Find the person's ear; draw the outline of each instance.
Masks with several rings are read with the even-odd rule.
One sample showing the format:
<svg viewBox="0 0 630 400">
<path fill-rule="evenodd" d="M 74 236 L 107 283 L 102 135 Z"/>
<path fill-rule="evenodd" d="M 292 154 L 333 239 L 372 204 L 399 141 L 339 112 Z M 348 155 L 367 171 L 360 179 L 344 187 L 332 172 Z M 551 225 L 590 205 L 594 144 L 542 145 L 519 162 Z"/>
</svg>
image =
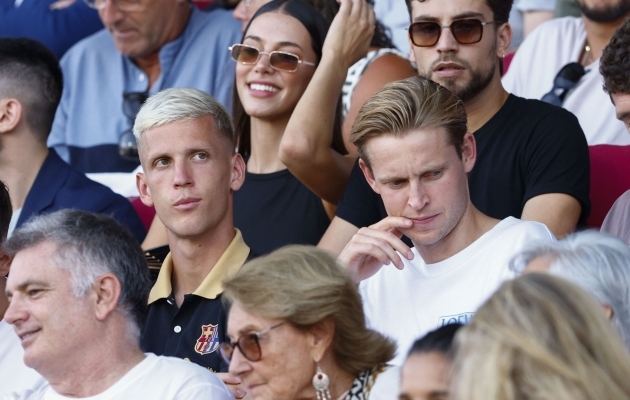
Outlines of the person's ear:
<svg viewBox="0 0 630 400">
<path fill-rule="evenodd" d="M 23 108 L 21 103 L 17 99 L 11 98 L 8 98 L 0 100 L 0 133 L 9 133 L 15 130 L 21 121 L 23 117 Z"/>
<path fill-rule="evenodd" d="M 513 34 L 511 27 L 508 23 L 504 23 L 497 27 L 496 50 L 496 56 L 502 60 L 510 51 L 510 46 Z"/>
<path fill-rule="evenodd" d="M 152 200 L 151 193 L 149 188 L 146 182 L 146 175 L 142 172 L 138 172 L 136 175 L 136 184 L 142 203 L 151 208 L 154 204 Z"/>
<path fill-rule="evenodd" d="M 333 318 L 326 318 L 313 326 L 309 332 L 310 343 L 312 356 L 315 362 L 319 362 L 323 357 L 325 353 L 331 346 L 334 337 L 335 325 Z"/>
<path fill-rule="evenodd" d="M 366 180 L 374 192 L 380 194 L 380 191 L 379 191 L 375 181 L 372 169 L 362 160 L 364 159 L 359 159 L 359 166 L 363 173 L 366 179 Z"/>
<path fill-rule="evenodd" d="M 476 142 L 474 136 L 471 132 L 467 132 L 464 137 L 462 147 L 462 160 L 464 164 L 465 172 L 468 173 L 472 170 L 475 164 L 477 152 L 476 149 Z"/>
<path fill-rule="evenodd" d="M 244 182 L 246 174 L 246 165 L 240 153 L 236 153 L 232 156 L 231 163 L 231 180 L 230 189 L 233 191 L 237 191 L 240 189 Z"/>
<path fill-rule="evenodd" d="M 612 307 L 610 305 L 604 304 L 603 307 L 606 315 L 609 320 L 612 319 L 613 315 L 614 315 L 614 311 Z"/>
<path fill-rule="evenodd" d="M 105 320 L 112 311 L 116 309 L 121 293 L 121 285 L 117 278 L 112 273 L 108 273 L 101 276 L 96 279 L 93 287 L 94 293 L 96 318 L 100 321 Z"/>
<path fill-rule="evenodd" d="M 11 257 L 2 251 L 0 251 L 0 278 L 5 276 L 9 273 L 11 261 Z"/>
</svg>

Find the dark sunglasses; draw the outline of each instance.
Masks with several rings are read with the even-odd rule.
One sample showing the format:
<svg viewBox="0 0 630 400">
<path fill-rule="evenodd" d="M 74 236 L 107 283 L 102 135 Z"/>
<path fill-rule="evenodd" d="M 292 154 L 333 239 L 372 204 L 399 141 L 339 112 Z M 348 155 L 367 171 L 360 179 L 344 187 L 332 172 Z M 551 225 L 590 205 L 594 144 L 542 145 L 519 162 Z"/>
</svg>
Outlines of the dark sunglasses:
<svg viewBox="0 0 630 400">
<path fill-rule="evenodd" d="M 430 47 L 437 44 L 441 36 L 443 28 L 450 28 L 452 35 L 459 44 L 473 44 L 481 41 L 483 34 L 483 28 L 485 25 L 494 24 L 494 21 L 485 22 L 475 19 L 462 19 L 453 21 L 449 25 L 441 25 L 433 21 L 425 21 L 412 23 L 408 29 L 411 42 L 418 47 Z"/>
<path fill-rule="evenodd" d="M 288 72 L 295 72 L 300 64 L 314 66 L 317 64 L 301 60 L 297 55 L 291 53 L 279 51 L 263 52 L 255 47 L 241 44 L 234 44 L 228 48 L 231 54 L 231 58 L 235 61 L 240 63 L 249 65 L 257 63 L 261 55 L 265 55 L 269 56 L 269 65 L 276 70 Z"/>
<path fill-rule="evenodd" d="M 236 348 L 238 348 L 243 356 L 248 360 L 252 362 L 255 362 L 260 360 L 262 356 L 259 340 L 260 336 L 261 336 L 286 323 L 287 322 L 282 322 L 264 330 L 243 335 L 239 337 L 235 343 L 226 342 L 220 343 L 219 350 L 224 361 L 228 364 L 230 364 L 233 353 Z"/>
<path fill-rule="evenodd" d="M 148 92 L 127 92 L 123 94 L 123 113 L 129 120 L 131 125 L 133 125 L 135 118 L 141 107 L 148 97 Z M 119 154 L 125 159 L 137 161 L 139 160 L 137 145 L 137 143 L 131 127 L 120 134 L 119 139 Z"/>
<path fill-rule="evenodd" d="M 586 72 L 583 66 L 579 63 L 575 62 L 571 62 L 560 69 L 560 70 L 554 79 L 552 90 L 541 98 L 542 101 L 561 107 L 566 96 L 571 89 L 573 89 L 585 74 Z"/>
</svg>

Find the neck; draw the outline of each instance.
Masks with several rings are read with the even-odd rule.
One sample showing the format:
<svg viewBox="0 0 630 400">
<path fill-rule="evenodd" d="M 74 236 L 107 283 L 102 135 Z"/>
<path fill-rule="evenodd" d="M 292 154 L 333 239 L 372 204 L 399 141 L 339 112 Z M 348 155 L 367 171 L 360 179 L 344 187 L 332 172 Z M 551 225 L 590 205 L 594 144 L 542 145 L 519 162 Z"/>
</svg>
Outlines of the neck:
<svg viewBox="0 0 630 400">
<path fill-rule="evenodd" d="M 2 141 L 3 147 L 0 151 L 0 178 L 8 187 L 14 212 L 23 207 L 26 198 L 47 156 L 49 151 L 45 144 L 39 142 L 33 138 L 31 140 L 32 133 L 28 132 L 16 132 L 14 136 Z"/>
<path fill-rule="evenodd" d="M 167 229 L 167 236 L 173 262 L 173 269 L 171 281 L 176 304 L 181 307 L 185 295 L 192 293 L 198 288 L 228 247 L 235 236 L 235 230 L 231 219 L 219 227 L 199 237 L 191 238 L 179 238 Z"/>
<path fill-rule="evenodd" d="M 180 18 L 172 18 L 170 23 L 163 27 L 162 31 L 163 36 L 161 41 L 162 46 L 148 54 L 132 58 L 133 61 L 141 70 L 147 74 L 149 83 L 148 88 L 152 87 L 159 77 L 161 73 L 161 69 L 159 57 L 159 53 L 162 47 L 163 46 L 179 37 L 185 29 L 193 9 L 185 2 L 178 11 L 182 14 Z"/>
<path fill-rule="evenodd" d="M 280 161 L 279 154 L 280 145 L 282 137 L 288 123 L 288 118 L 274 121 L 258 119 L 251 117 L 251 139 L 250 156 L 247 162 L 247 171 L 253 173 L 270 173 L 286 169 L 286 166 Z"/>
<path fill-rule="evenodd" d="M 453 256 L 466 248 L 497 224 L 499 220 L 491 218 L 482 213 L 474 207 L 469 200 L 467 208 L 462 217 L 457 224 L 446 236 L 436 243 L 431 245 L 414 245 L 425 263 L 432 264 L 443 261 Z"/>
<path fill-rule="evenodd" d="M 468 120 L 468 131 L 475 132 L 488 122 L 500 109 L 505 103 L 509 95 L 502 86 L 497 69 L 495 77 L 488 86 L 484 89 L 475 97 L 464 104 Z"/>
<path fill-rule="evenodd" d="M 92 342 L 91 347 L 84 352 L 78 352 L 80 359 L 77 363 L 76 357 L 70 357 L 66 360 L 59 360 L 54 367 L 49 370 L 43 369 L 38 369 L 39 373 L 47 379 L 54 390 L 61 395 L 69 397 L 88 397 L 96 395 L 105 391 L 117 382 L 134 367 L 144 359 L 146 355 L 138 348 L 137 337 L 131 337 L 128 332 L 126 317 L 119 316 L 120 323 L 110 325 L 110 327 L 99 330 L 98 341 Z"/>
<path fill-rule="evenodd" d="M 604 49 L 610 41 L 615 31 L 623 22 L 627 15 L 617 21 L 604 23 L 591 21 L 582 15 L 582 20 L 583 20 L 587 38 L 586 40 L 590 48 L 591 60 L 596 60 L 600 58 Z"/>
</svg>

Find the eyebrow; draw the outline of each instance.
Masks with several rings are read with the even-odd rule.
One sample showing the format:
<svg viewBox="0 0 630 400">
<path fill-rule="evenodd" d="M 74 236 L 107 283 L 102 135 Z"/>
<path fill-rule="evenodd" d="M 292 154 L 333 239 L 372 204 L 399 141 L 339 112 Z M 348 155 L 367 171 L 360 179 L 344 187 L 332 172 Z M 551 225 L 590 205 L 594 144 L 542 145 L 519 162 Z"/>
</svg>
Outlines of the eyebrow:
<svg viewBox="0 0 630 400">
<path fill-rule="evenodd" d="M 469 11 L 463 13 L 457 14 L 451 17 L 451 21 L 468 18 L 479 17 L 485 20 L 484 15 L 479 12 Z M 421 21 L 434 21 L 436 22 L 440 20 L 433 16 L 429 15 L 419 15 L 413 19 L 414 22 Z"/>
<path fill-rule="evenodd" d="M 28 287 L 32 285 L 48 287 L 48 283 L 44 281 L 30 279 L 18 285 L 15 289 L 15 291 L 23 292 Z M 9 297 L 11 296 L 13 292 L 8 289 L 5 290 L 5 294 L 8 298 Z"/>
<path fill-rule="evenodd" d="M 430 165 L 422 169 L 418 174 L 414 174 L 413 176 L 417 176 L 421 177 L 429 172 L 446 169 L 445 168 L 449 164 L 445 162 L 440 164 Z M 408 179 L 408 177 L 402 177 L 395 175 L 386 175 L 375 179 L 380 183 L 385 183 L 401 179 Z"/>
<path fill-rule="evenodd" d="M 303 50 L 301 46 L 300 46 L 296 43 L 288 41 L 282 41 L 277 43 L 280 47 L 295 47 L 301 50 Z M 260 42 L 264 41 L 260 38 L 260 37 L 252 35 L 247 35 L 249 36 L 245 36 L 244 40 L 247 39 L 251 39 Z"/>
</svg>

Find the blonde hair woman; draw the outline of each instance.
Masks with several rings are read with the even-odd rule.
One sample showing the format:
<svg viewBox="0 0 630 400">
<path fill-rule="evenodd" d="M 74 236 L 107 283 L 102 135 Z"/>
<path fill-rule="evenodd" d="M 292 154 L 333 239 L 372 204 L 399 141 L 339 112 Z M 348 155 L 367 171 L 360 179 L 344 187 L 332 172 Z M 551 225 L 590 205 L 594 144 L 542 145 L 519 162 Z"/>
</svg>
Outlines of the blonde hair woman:
<svg viewBox="0 0 630 400">
<path fill-rule="evenodd" d="M 395 347 L 392 341 L 366 327 L 360 296 L 353 281 L 331 256 L 315 247 L 301 246 L 289 246 L 245 264 L 234 276 L 224 281 L 223 297 L 230 305 L 228 324 L 229 343 L 221 343 L 221 353 L 229 364 L 229 372 L 240 379 L 253 399 L 285 400 L 302 399 L 335 399 L 352 400 L 365 399 L 376 400 L 397 398 L 399 370 L 385 364 L 394 357 Z"/>
<path fill-rule="evenodd" d="M 630 357 L 618 334 L 608 321 L 600 306 L 586 292 L 570 283 L 554 276 L 534 273 L 507 282 L 478 310 L 471 323 L 459 332 L 456 341 L 457 350 L 454 365 L 453 393 L 456 400 L 547 400 L 630 399 Z"/>
</svg>

